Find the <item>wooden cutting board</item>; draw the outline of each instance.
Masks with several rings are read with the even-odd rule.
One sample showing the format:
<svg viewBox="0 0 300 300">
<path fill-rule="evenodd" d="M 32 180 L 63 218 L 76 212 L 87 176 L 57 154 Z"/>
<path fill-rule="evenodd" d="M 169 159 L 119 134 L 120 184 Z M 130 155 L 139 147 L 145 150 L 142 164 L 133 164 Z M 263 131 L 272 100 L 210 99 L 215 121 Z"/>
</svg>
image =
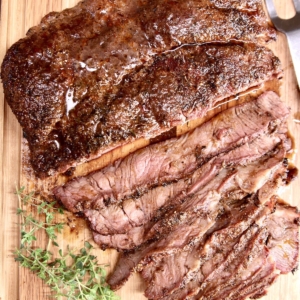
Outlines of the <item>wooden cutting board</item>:
<svg viewBox="0 0 300 300">
<path fill-rule="evenodd" d="M 0 84 L 0 196 L 0 296 L 0 300 L 40 300 L 49 299 L 49 291 L 36 276 L 22 269 L 14 262 L 13 251 L 18 246 L 19 238 L 18 218 L 16 216 L 17 199 L 14 193 L 16 186 L 24 185 L 29 189 L 38 189 L 45 192 L 53 182 L 49 180 L 45 182 L 37 181 L 27 178 L 22 170 L 22 159 L 26 161 L 26 146 L 22 140 L 20 126 L 4 100 L 2 88 Z M 24 36 L 29 28 L 39 23 L 42 17 L 48 12 L 61 10 L 75 5 L 79 0 L 4 0 L 0 1 L 1 6 L 0 43 L 0 61 L 1 63 L 7 49 L 15 42 Z M 280 89 L 282 100 L 292 108 L 289 123 L 290 131 L 295 139 L 296 150 L 300 148 L 300 93 L 296 83 L 294 72 L 285 37 L 279 33 L 278 41 L 270 45 L 274 52 L 281 59 L 284 71 L 284 78 Z M 271 287 L 268 296 L 263 299 L 272 300 L 300 300 L 300 270 L 293 275 L 281 276 L 277 283 Z M 75 248 L 83 245 L 84 240 L 90 240 L 91 236 L 82 220 L 74 220 L 70 223 L 75 226 L 75 231 L 67 227 L 59 241 L 60 244 L 65 246 L 68 244 Z M 113 160 L 147 144 L 149 141 L 141 140 L 136 143 L 122 148 L 107 155 L 95 162 L 83 166 L 77 170 L 77 174 L 82 174 L 100 166 L 103 166 Z M 143 284 L 138 276 L 133 276 L 127 284 L 119 292 L 122 300 L 143 299 Z M 282 198 L 294 205 L 300 206 L 300 177 L 283 193 Z M 280 16 L 286 18 L 293 16 L 294 12 L 291 0 L 282 1 L 275 0 Z M 100 262 L 107 263 L 113 266 L 117 256 L 116 251 L 109 251 L 103 252 L 97 249 L 96 253 Z M 195 126 L 198 122 L 191 122 L 189 127 L 178 128 L 177 133 Z M 295 165 L 300 169 L 300 155 L 296 154 Z M 211 114 L 220 110 L 216 109 Z"/>
</svg>

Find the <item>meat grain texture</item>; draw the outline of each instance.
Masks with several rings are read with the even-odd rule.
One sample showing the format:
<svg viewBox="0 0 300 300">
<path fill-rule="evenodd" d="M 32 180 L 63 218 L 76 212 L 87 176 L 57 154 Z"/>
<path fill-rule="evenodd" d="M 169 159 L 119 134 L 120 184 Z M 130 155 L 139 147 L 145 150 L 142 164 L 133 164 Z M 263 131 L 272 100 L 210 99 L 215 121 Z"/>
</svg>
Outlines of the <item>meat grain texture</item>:
<svg viewBox="0 0 300 300">
<path fill-rule="evenodd" d="M 280 62 L 264 44 L 276 38 L 275 30 L 268 25 L 260 0 L 176 0 L 115 0 L 84 0 L 73 8 L 45 16 L 39 25 L 29 30 L 26 37 L 13 45 L 8 51 L 2 64 L 1 73 L 6 99 L 21 125 L 30 148 L 31 163 L 37 177 L 44 178 L 61 172 L 142 137 L 151 138 L 189 120 L 201 117 L 220 100 L 281 76 Z M 180 137 L 152 145 L 85 177 L 77 178 L 52 191 L 70 212 L 84 215 L 92 231 L 95 241 L 102 249 L 113 248 L 121 252 L 119 260 L 109 279 L 110 286 L 114 289 L 120 288 L 134 271 L 139 272 L 146 283 L 145 295 L 150 299 L 178 300 L 183 299 L 224 299 L 233 300 L 262 297 L 280 274 L 285 274 L 296 269 L 299 255 L 299 211 L 278 198 L 279 191 L 289 183 L 296 170 L 290 167 L 287 156 L 292 146 L 285 123 L 290 111 L 273 91 L 268 91 L 258 98 L 220 113 L 198 128 Z"/>
</svg>

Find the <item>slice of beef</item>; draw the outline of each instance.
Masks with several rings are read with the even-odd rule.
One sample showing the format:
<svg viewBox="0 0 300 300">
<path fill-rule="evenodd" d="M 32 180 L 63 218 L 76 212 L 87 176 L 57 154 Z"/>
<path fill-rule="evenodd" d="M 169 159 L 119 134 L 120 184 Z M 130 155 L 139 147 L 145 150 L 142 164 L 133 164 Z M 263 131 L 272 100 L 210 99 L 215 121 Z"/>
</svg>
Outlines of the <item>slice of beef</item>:
<svg viewBox="0 0 300 300">
<path fill-rule="evenodd" d="M 112 273 L 109 277 L 107 281 L 107 282 L 113 290 L 117 290 L 121 288 L 126 282 L 132 274 L 133 272 L 137 270 L 137 267 L 139 263 L 147 254 L 149 250 L 154 249 L 154 245 L 150 243 L 149 247 L 145 247 L 140 249 L 140 251 L 121 252 L 116 265 Z"/>
<path fill-rule="evenodd" d="M 203 214 L 201 200 L 215 190 L 217 195 L 221 194 L 229 193 L 235 190 L 239 190 L 241 194 L 249 192 L 251 186 L 251 192 L 256 192 L 270 177 L 273 172 L 280 167 L 285 156 L 285 148 L 276 145 L 281 141 L 276 135 L 268 137 L 260 137 L 250 144 L 245 144 L 227 153 L 214 158 L 196 171 L 190 178 L 186 178 L 174 184 L 184 188 L 172 199 L 168 193 L 163 207 L 155 215 L 154 220 L 150 220 L 150 218 L 144 213 L 144 222 L 138 226 L 134 226 L 135 220 L 135 211 L 141 212 L 143 205 L 140 205 L 138 200 L 136 205 L 131 205 L 133 211 L 130 216 L 122 206 L 116 205 L 113 210 L 108 209 L 99 211 L 95 210 L 88 210 L 84 212 L 90 223 L 92 229 L 100 234 L 93 233 L 95 240 L 102 248 L 113 247 L 120 250 L 133 248 L 149 240 L 154 239 L 161 235 L 167 235 L 167 239 L 171 242 L 181 240 L 181 242 L 186 242 L 184 236 L 192 238 L 191 230 L 197 230 L 200 221 L 198 213 Z M 257 175 L 255 179 L 249 180 L 246 174 Z M 196 215 L 190 216 L 189 211 L 193 211 Z M 202 210 L 196 213 L 198 205 Z M 249 169 L 242 166 L 250 164 Z M 172 185 L 169 185 L 168 187 L 172 192 Z M 144 206 L 150 205 L 146 200 Z M 114 214 L 114 210 L 118 210 L 118 213 Z M 163 210 L 168 213 L 162 214 Z M 176 236 L 177 232 L 181 238 Z M 180 226 L 175 231 L 176 226 Z M 276 156 L 273 152 L 277 152 Z"/>
<path fill-rule="evenodd" d="M 249 253 L 241 249 L 240 253 L 234 253 L 237 247 L 232 247 L 233 251 L 226 258 L 227 264 L 222 263 L 219 267 L 211 265 L 207 268 L 202 267 L 201 271 L 198 275 L 199 280 L 192 279 L 188 282 L 183 282 L 177 290 L 162 299 L 208 299 L 212 300 L 223 299 L 244 299 L 248 297 L 259 297 L 265 294 L 268 287 L 272 284 L 279 274 L 283 274 L 293 271 L 297 266 L 297 259 L 299 252 L 299 232 L 298 228 L 300 215 L 297 209 L 286 204 L 280 202 L 276 204 L 275 213 L 268 214 L 272 209 L 265 209 L 264 217 L 256 221 L 256 228 L 263 233 L 265 242 L 257 244 L 256 248 Z M 229 243 L 231 236 L 222 239 L 217 244 L 221 251 L 213 253 L 206 249 L 207 245 L 202 246 L 203 250 L 211 254 L 211 260 L 215 259 L 215 255 L 223 257 L 227 255 L 226 250 L 231 248 L 230 241 Z M 233 267 L 238 261 L 241 255 L 245 261 L 235 268 Z M 208 270 L 209 276 L 204 277 L 203 273 Z M 280 245 L 289 244 L 282 252 L 283 247 Z M 198 255 L 200 262 L 203 260 L 203 256 Z M 230 257 L 234 257 L 234 261 L 230 261 Z M 222 241 L 227 244 L 222 245 Z M 226 228 L 220 231 L 226 231 Z M 196 257 L 195 254 L 190 256 Z"/>
<path fill-rule="evenodd" d="M 269 231 L 270 235 L 268 239 L 267 246 L 270 250 L 270 254 L 276 263 L 276 268 L 283 274 L 288 273 L 297 268 L 299 253 L 299 232 L 298 228 L 300 224 L 300 213 L 297 208 L 289 206 L 288 204 L 282 203 L 278 203 L 276 207 L 276 211 L 267 219 L 266 223 L 266 227 Z"/>
<path fill-rule="evenodd" d="M 274 264 L 273 265 L 271 260 L 263 269 L 260 273 L 260 277 L 258 277 L 256 281 L 252 282 L 253 283 L 244 289 L 245 290 L 240 291 L 236 294 L 227 299 L 228 300 L 230 299 L 235 300 L 243 300 L 248 298 L 249 297 L 252 299 L 256 299 L 266 295 L 267 294 L 267 290 L 276 280 L 279 275 L 276 271 Z"/>
<path fill-rule="evenodd" d="M 231 292 L 227 294 L 223 290 L 218 294 L 227 299 L 244 299 L 247 297 L 258 298 L 266 294 L 266 289 L 272 284 L 279 274 L 285 274 L 294 270 L 297 266 L 299 251 L 299 223 L 300 213 L 296 208 L 282 202 L 278 202 L 276 205 L 276 210 L 266 218 L 262 224 L 262 227 L 266 229 L 269 235 L 266 244 L 268 251 L 268 259 L 263 269 L 254 276 L 249 276 L 251 266 L 245 269 L 245 271 L 247 278 L 243 276 L 235 276 L 235 283 L 231 283 Z M 221 299 L 216 296 L 215 298 L 208 298 L 211 299 Z M 232 290 L 232 286 L 236 286 L 238 287 Z"/>
<path fill-rule="evenodd" d="M 240 253 L 247 256 L 247 251 L 251 251 L 249 246 L 250 239 L 254 241 L 258 239 L 259 232 L 257 226 L 251 226 L 251 221 L 259 216 L 262 211 L 253 205 L 253 203 L 248 203 L 245 207 L 244 212 L 250 212 L 249 217 L 245 217 L 241 220 L 233 220 L 234 216 L 228 227 L 214 232 L 210 238 L 203 244 L 193 246 L 191 249 L 178 253 L 173 257 L 174 261 L 181 262 L 183 258 L 185 263 L 184 268 L 180 275 L 175 265 L 163 263 L 157 264 L 156 268 L 150 266 L 151 272 L 149 272 L 149 265 L 145 266 L 142 272 L 143 277 L 147 283 L 147 288 L 145 292 L 146 297 L 150 299 L 159 299 L 163 297 L 167 299 L 183 299 L 189 295 L 197 294 L 197 292 L 200 288 L 203 281 L 208 281 L 220 280 L 219 275 L 225 276 L 230 271 L 222 269 L 235 265 L 235 268 L 245 256 L 239 257 Z M 170 257 L 166 256 L 165 261 L 170 261 Z M 189 286 L 189 289 L 183 290 L 184 286 Z M 204 288 L 210 288 L 207 283 Z M 169 281 L 173 282 L 172 286 Z M 169 271 L 173 271 L 172 275 Z"/>
<path fill-rule="evenodd" d="M 258 268 L 263 266 L 264 260 L 260 257 L 266 258 L 265 243 L 269 234 L 266 229 L 261 229 L 255 224 L 248 229 L 241 237 L 238 243 L 233 246 L 231 251 L 224 261 L 218 267 L 213 269 L 207 277 L 199 283 L 200 291 L 196 298 L 213 299 L 219 299 L 220 296 L 223 298 L 222 290 L 224 292 L 224 285 L 232 285 L 231 279 L 234 277 L 238 277 L 245 280 L 247 276 L 252 277 L 252 272 L 249 272 L 248 268 L 254 263 L 256 264 L 254 273 Z M 217 294 L 221 290 L 221 295 Z"/>
<path fill-rule="evenodd" d="M 188 262 L 191 267 L 191 270 L 186 270 L 187 266 L 174 270 L 174 264 L 168 264 L 173 268 L 168 271 L 165 262 L 170 260 L 177 261 L 180 265 L 181 254 L 193 252 L 192 257 L 197 257 L 196 253 L 199 252 L 198 245 L 195 241 L 190 245 L 195 245 L 194 250 L 191 250 L 189 246 L 183 252 L 181 247 L 179 252 L 174 250 L 172 256 L 170 250 L 165 256 L 166 250 L 163 245 L 159 245 L 160 241 L 157 242 L 147 245 L 130 254 L 122 255 L 116 266 L 115 270 L 109 280 L 111 287 L 115 289 L 120 288 L 128 278 L 135 267 L 139 264 L 139 268 L 147 266 L 143 273 L 148 271 L 152 274 L 156 274 L 158 279 L 160 277 L 159 273 L 165 273 L 161 276 L 168 279 L 166 284 L 166 281 L 156 282 L 155 283 L 158 288 L 165 282 L 164 290 L 165 288 L 167 293 L 171 285 L 171 290 L 180 284 L 185 276 L 188 277 L 187 282 L 194 277 L 193 273 L 197 273 L 193 269 L 199 265 L 193 258 Z M 262 203 L 259 210 L 256 202 L 252 202 L 244 207 L 242 203 L 234 192 L 230 191 L 225 197 L 229 199 L 234 200 L 226 210 L 232 217 L 232 226 L 227 227 L 227 231 L 232 227 L 230 235 L 239 234 L 246 230 L 256 217 L 260 215 L 261 209 L 264 210 L 263 204 L 267 201 L 263 196 Z M 271 180 L 272 183 L 267 182 L 264 186 L 268 186 L 268 190 L 273 189 L 273 195 L 277 192 L 278 185 L 282 186 L 283 181 L 279 182 L 276 177 L 284 177 L 286 172 L 286 167 L 282 165 L 281 169 L 276 172 Z M 223 242 L 228 244 L 228 240 L 226 241 L 226 234 L 222 235 L 218 234 L 217 237 L 219 238 L 219 242 L 213 242 L 217 246 L 215 247 L 224 245 Z M 235 228 L 245 228 L 240 233 Z M 235 224 L 242 222 L 244 226 L 238 226 Z M 222 219 L 217 218 L 216 222 L 223 222 Z M 272 208 L 272 203 L 266 209 L 271 210 Z M 176 274 L 176 277 L 172 278 L 172 274 Z M 183 269 L 183 274 L 178 271 Z M 267 194 L 269 196 L 271 194 L 270 190 Z M 262 182 L 259 178 L 257 182 Z M 215 225 L 217 229 L 220 226 Z M 212 254 L 213 250 L 208 253 Z M 148 270 L 150 266 L 152 270 Z M 215 182 L 212 182 L 213 187 Z M 224 184 L 222 189 L 225 189 Z M 180 236 L 178 241 L 181 241 Z M 258 198 L 260 195 L 258 191 Z M 202 240 L 198 238 L 199 242 Z"/>
<path fill-rule="evenodd" d="M 266 163 L 266 165 L 253 164 L 246 168 L 240 167 L 238 175 L 236 177 L 241 189 L 246 192 L 252 192 L 260 182 L 257 182 L 258 177 L 262 182 L 268 180 L 268 172 L 272 172 L 273 168 L 278 167 L 285 156 L 285 149 L 280 147 L 275 147 L 280 141 L 276 133 L 276 136 L 261 138 L 261 137 L 250 146 L 246 144 L 241 147 L 227 153 L 213 158 L 190 175 L 170 184 L 156 187 L 151 189 L 140 197 L 126 199 L 117 204 L 97 209 L 87 209 L 83 211 L 85 215 L 91 223 L 91 228 L 99 233 L 104 234 L 126 233 L 129 230 L 135 227 L 144 225 L 153 218 L 157 218 L 166 205 L 174 205 L 179 202 L 185 197 L 196 192 L 210 180 L 214 178 L 216 174 L 226 166 L 234 164 L 239 160 L 240 165 L 245 163 L 245 158 L 256 159 L 257 154 L 262 157 L 267 152 L 272 151 L 273 159 L 270 155 L 262 158 L 261 162 Z M 250 175 L 256 174 L 257 178 L 249 179 Z M 261 149 L 261 153 L 256 150 Z"/>
<path fill-rule="evenodd" d="M 257 277 L 263 270 L 270 261 L 268 261 L 269 252 L 265 245 L 265 239 L 260 244 L 256 245 L 256 248 L 249 252 L 244 255 L 241 253 L 238 255 L 243 255 L 243 261 L 236 270 L 232 270 L 231 274 L 227 272 L 224 275 L 226 277 L 220 283 L 214 286 L 213 284 L 209 283 L 211 288 L 208 295 L 209 299 L 222 299 L 231 298 L 233 293 L 244 288 L 251 283 L 253 283 Z M 267 269 L 275 270 L 275 266 L 274 261 L 271 265 L 273 267 Z M 203 295 L 203 291 L 199 292 Z M 263 233 L 266 233 L 265 229 Z M 219 274 L 222 276 L 223 274 Z"/>
<path fill-rule="evenodd" d="M 277 272 L 275 263 L 269 256 L 269 252 L 264 243 L 258 245 L 258 247 L 254 253 L 248 253 L 244 256 L 244 260 L 237 270 L 233 270 L 232 274 L 227 274 L 229 278 L 220 285 L 211 286 L 212 290 L 199 293 L 191 299 L 199 299 L 200 295 L 205 299 L 217 300 L 220 299 L 244 299 L 247 297 L 254 295 L 261 294 L 273 281 L 269 282 L 270 278 L 274 278 L 274 281 L 279 273 Z M 259 250 L 259 246 L 263 249 Z M 239 254 L 243 256 L 243 253 Z"/>
<path fill-rule="evenodd" d="M 180 137 L 149 146 L 132 154 L 97 172 L 84 177 L 76 178 L 65 185 L 54 189 L 55 196 L 62 201 L 65 207 L 72 212 L 78 212 L 87 209 L 100 209 L 107 206 L 111 203 L 117 202 L 126 197 L 134 199 L 158 185 L 163 186 L 159 189 L 164 190 L 163 185 L 172 181 L 177 180 L 192 172 L 212 157 L 224 152 L 253 139 L 259 135 L 274 131 L 288 116 L 289 110 L 274 92 L 267 92 L 255 100 L 229 109 L 219 114 L 195 130 Z"/>
<path fill-rule="evenodd" d="M 229 295 L 221 293 L 219 295 L 213 296 L 209 294 L 205 295 L 202 299 L 208 300 L 219 300 L 221 296 L 221 298 L 225 300 L 243 300 L 249 297 L 251 298 L 260 295 L 266 295 L 266 289 L 275 281 L 279 274 L 276 269 L 274 261 L 268 257 L 267 258 L 268 252 L 264 249 L 261 254 L 257 261 L 254 262 L 259 265 L 248 265 L 248 269 L 244 270 L 247 272 L 246 278 L 240 278 L 238 273 L 236 282 L 231 284 L 231 292 Z M 243 286 L 236 290 L 234 285 L 239 283 Z M 188 299 L 199 299 L 200 294 Z"/>
<path fill-rule="evenodd" d="M 151 138 L 175 126 L 204 115 L 216 102 L 277 76 L 280 72 L 279 61 L 269 49 L 252 44 L 241 45 L 235 44 L 221 44 L 187 45 L 155 57 L 153 61 L 128 75 L 116 86 L 102 86 L 100 72 L 87 72 L 82 69 L 83 62 L 68 58 L 70 50 L 60 51 L 58 57 L 43 57 L 49 55 L 33 42 L 41 38 L 41 34 L 35 34 L 13 46 L 7 55 L 2 67 L 2 75 L 6 98 L 21 124 L 29 143 L 31 163 L 37 175 L 42 178 L 57 172 L 62 172 L 77 164 L 99 156 L 108 151 L 142 137 Z M 46 46 L 56 42 L 48 40 Z M 114 62 L 115 55 L 109 59 Z M 91 60 L 96 65 L 100 62 Z M 65 61 L 62 68 L 61 60 Z M 87 42 L 85 37 L 82 41 Z"/>
</svg>

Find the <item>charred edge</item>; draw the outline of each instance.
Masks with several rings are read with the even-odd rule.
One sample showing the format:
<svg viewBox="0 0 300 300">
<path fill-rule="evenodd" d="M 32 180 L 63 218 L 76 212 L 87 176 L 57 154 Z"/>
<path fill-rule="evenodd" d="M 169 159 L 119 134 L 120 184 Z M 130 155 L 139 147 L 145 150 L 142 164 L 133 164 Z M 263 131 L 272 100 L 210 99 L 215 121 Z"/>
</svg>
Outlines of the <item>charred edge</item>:
<svg viewBox="0 0 300 300">
<path fill-rule="evenodd" d="M 299 265 L 298 265 L 291 271 L 294 276 L 295 274 L 299 269 Z"/>
</svg>

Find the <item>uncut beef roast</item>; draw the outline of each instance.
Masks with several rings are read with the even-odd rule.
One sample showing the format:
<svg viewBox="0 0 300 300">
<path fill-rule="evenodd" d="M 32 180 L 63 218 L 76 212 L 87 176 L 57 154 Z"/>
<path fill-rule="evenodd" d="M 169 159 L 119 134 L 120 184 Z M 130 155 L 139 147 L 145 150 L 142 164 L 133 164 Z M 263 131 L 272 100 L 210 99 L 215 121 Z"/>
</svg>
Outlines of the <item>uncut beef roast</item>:
<svg viewBox="0 0 300 300">
<path fill-rule="evenodd" d="M 287 155 L 292 149 L 286 121 L 290 111 L 275 92 L 267 91 L 256 99 L 225 110 L 194 130 L 177 138 L 154 144 L 137 151 L 90 175 L 74 179 L 62 186 L 53 189 L 54 194 L 70 211 L 84 215 L 93 232 L 94 240 L 102 249 L 115 248 L 122 253 L 108 282 L 113 289 L 119 289 L 134 271 L 139 271 L 146 284 L 145 296 L 150 299 L 231 299 L 257 298 L 266 294 L 268 288 L 280 274 L 285 274 L 297 268 L 299 249 L 298 230 L 300 215 L 296 209 L 277 199 L 279 190 L 286 186 L 296 171 L 288 162 Z"/>
<path fill-rule="evenodd" d="M 22 126 L 30 148 L 32 165 L 37 175 L 42 178 L 60 172 L 66 171 L 69 167 L 94 158 L 114 148 L 130 142 L 140 137 L 151 137 L 187 120 L 201 116 L 218 100 L 237 93 L 279 74 L 278 59 L 267 49 L 252 45 L 238 45 L 237 42 L 247 42 L 262 43 L 275 38 L 275 31 L 268 25 L 260 0 L 249 1 L 183 0 L 179 1 L 161 0 L 150 1 L 124 0 L 113 1 L 97 0 L 84 0 L 73 8 L 59 13 L 51 13 L 42 19 L 41 24 L 29 30 L 26 37 L 13 45 L 8 51 L 2 65 L 1 74 L 6 99 Z M 207 44 L 202 46 L 195 46 L 197 42 Z M 234 41 L 232 45 L 221 45 Z"/>
</svg>

